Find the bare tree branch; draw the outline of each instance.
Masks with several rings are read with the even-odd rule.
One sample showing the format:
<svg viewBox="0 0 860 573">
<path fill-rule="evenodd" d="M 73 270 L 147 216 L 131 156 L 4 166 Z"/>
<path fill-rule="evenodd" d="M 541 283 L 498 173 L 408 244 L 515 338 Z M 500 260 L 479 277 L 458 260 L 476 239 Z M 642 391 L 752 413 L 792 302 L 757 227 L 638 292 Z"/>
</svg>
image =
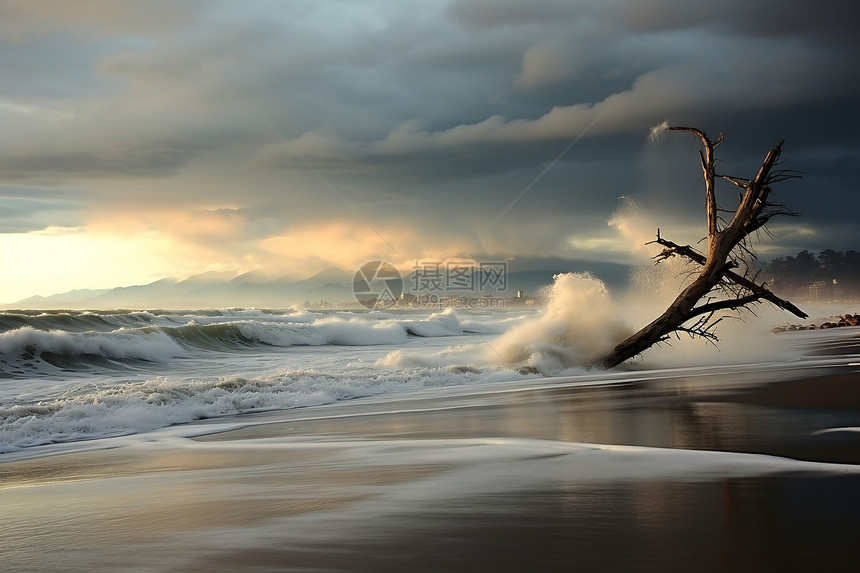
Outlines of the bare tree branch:
<svg viewBox="0 0 860 573">
<path fill-rule="evenodd" d="M 706 304 L 692 309 L 691 314 L 693 316 L 704 314 L 711 314 L 717 311 L 737 309 L 756 302 L 762 299 L 762 294 L 750 294 L 745 296 L 736 298 L 723 300 Z"/>
<path fill-rule="evenodd" d="M 782 299 L 755 281 L 754 265 L 756 257 L 749 244 L 749 236 L 764 228 L 774 215 L 795 215 L 784 206 L 770 201 L 771 185 L 799 177 L 799 172 L 773 168 L 779 163 L 783 142 L 779 143 L 767 153 L 756 175 L 751 179 L 715 174 L 714 149 L 724 140 L 721 133 L 714 142 L 699 128 L 680 126 L 664 126 L 666 130 L 690 132 L 699 138 L 704 148 L 699 152 L 705 183 L 705 206 L 707 218 L 707 253 L 703 254 L 686 245 L 680 245 L 662 237 L 658 228 L 655 242 L 666 248 L 654 258 L 659 262 L 677 255 L 700 265 L 699 273 L 681 292 L 662 315 L 616 346 L 612 352 L 595 363 L 607 367 L 614 366 L 665 340 L 669 334 L 681 332 L 713 342 L 717 340 L 713 330 L 723 317 L 714 318 L 718 312 L 743 309 L 765 300 L 804 319 L 809 316 L 789 301 Z M 725 179 L 741 189 L 739 204 L 730 221 L 720 226 L 715 191 L 715 178 Z M 717 300 L 711 293 L 719 294 L 723 297 Z"/>
<path fill-rule="evenodd" d="M 724 273 L 725 278 L 745 288 L 758 297 L 764 299 L 782 308 L 801 318 L 808 318 L 808 315 L 790 302 L 780 298 L 764 287 L 756 284 L 748 278 L 740 275 L 727 268 Z M 663 258 L 667 258 L 675 254 L 681 255 L 701 265 L 705 265 L 707 261 L 706 257 L 694 251 L 691 247 L 679 245 L 658 235 L 658 239 L 653 241 L 667 247 L 659 256 Z M 731 266 L 731 263 L 726 263 L 726 267 Z"/>
<path fill-rule="evenodd" d="M 686 131 L 694 134 L 701 140 L 704 149 L 700 152 L 700 156 L 706 188 L 706 206 L 707 226 L 709 241 L 713 235 L 717 232 L 717 222 L 716 217 L 717 210 L 715 188 L 715 169 L 713 152 L 715 146 L 707 136 L 705 132 L 697 128 L 681 126 L 675 127 L 671 126 L 667 130 L 674 131 Z M 722 132 L 718 138 L 717 145 L 723 141 Z"/>
</svg>

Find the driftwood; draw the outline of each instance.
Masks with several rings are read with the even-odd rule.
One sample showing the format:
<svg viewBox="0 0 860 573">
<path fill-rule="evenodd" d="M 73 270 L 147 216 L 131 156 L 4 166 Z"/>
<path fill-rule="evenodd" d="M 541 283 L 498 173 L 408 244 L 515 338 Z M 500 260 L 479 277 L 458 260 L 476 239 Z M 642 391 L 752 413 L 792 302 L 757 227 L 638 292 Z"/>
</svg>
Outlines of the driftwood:
<svg viewBox="0 0 860 573">
<path fill-rule="evenodd" d="M 748 179 L 716 174 L 714 152 L 723 140 L 722 133 L 712 142 L 703 130 L 691 127 L 665 127 L 670 131 L 689 132 L 698 137 L 704 146 L 700 154 L 705 186 L 707 229 L 707 253 L 700 253 L 688 245 L 680 245 L 661 237 L 658 229 L 656 243 L 666 248 L 655 258 L 658 262 L 677 255 L 686 258 L 701 267 L 699 274 L 677 297 L 661 316 L 619 344 L 606 356 L 595 361 L 600 367 L 613 367 L 668 339 L 671 334 L 683 333 L 713 341 L 717 340 L 714 329 L 721 319 L 721 311 L 738 310 L 762 301 L 767 301 L 801 318 L 807 318 L 806 314 L 792 303 L 777 296 L 763 285 L 756 283 L 753 265 L 755 258 L 748 241 L 749 236 L 763 228 L 773 216 L 794 214 L 783 206 L 771 201 L 771 184 L 801 176 L 797 172 L 775 168 L 782 150 L 782 141 L 769 151 L 754 178 Z M 741 189 L 740 202 L 730 221 L 723 220 L 716 202 L 715 179 L 725 179 Z"/>
</svg>

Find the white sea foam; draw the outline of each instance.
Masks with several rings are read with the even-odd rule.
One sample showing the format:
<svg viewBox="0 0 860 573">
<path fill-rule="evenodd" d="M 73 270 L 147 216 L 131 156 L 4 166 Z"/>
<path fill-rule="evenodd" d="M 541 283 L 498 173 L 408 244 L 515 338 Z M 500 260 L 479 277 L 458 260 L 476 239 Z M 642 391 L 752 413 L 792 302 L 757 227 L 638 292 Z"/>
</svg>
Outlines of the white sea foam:
<svg viewBox="0 0 860 573">
<path fill-rule="evenodd" d="M 29 361 L 45 352 L 63 356 L 97 356 L 114 359 L 134 359 L 154 361 L 167 361 L 179 357 L 187 357 L 197 349 L 230 351 L 245 349 L 257 344 L 280 347 L 333 345 L 354 346 L 392 345 L 403 343 L 409 336 L 442 337 L 463 335 L 465 331 L 456 313 L 450 310 L 422 316 L 387 314 L 369 314 L 357 315 L 345 312 L 322 316 L 309 312 L 275 315 L 253 311 L 226 311 L 215 316 L 155 316 L 148 313 L 134 313 L 137 318 L 145 316 L 144 327 L 134 328 L 125 326 L 109 330 L 110 322 L 100 322 L 102 330 L 80 330 L 93 325 L 91 321 L 86 324 L 64 315 L 48 315 L 52 320 L 61 317 L 69 330 L 55 329 L 48 330 L 31 326 L 25 326 L 0 333 L 0 362 Z M 489 321 L 471 321 L 469 325 L 472 330 L 497 331 L 502 327 Z M 115 324 L 128 322 L 128 314 L 110 320 Z"/>
<path fill-rule="evenodd" d="M 617 311 L 603 283 L 589 274 L 568 273 L 557 275 L 549 293 L 549 302 L 543 310 L 536 314 L 519 316 L 503 325 L 508 328 L 498 337 L 481 337 L 480 332 L 492 333 L 498 332 L 499 322 L 486 323 L 472 322 L 468 324 L 478 336 L 478 342 L 437 351 L 432 353 L 396 350 L 379 361 L 379 365 L 391 367 L 433 367 L 452 366 L 482 369 L 530 367 L 544 374 L 557 374 L 571 368 L 581 368 L 588 360 L 608 351 L 629 332 L 630 328 L 617 318 Z M 456 327 L 451 321 L 447 326 L 451 331 Z M 446 320 L 457 319 L 453 313 Z"/>
<path fill-rule="evenodd" d="M 403 322 L 410 332 L 419 336 L 429 337 L 440 336 L 449 336 L 463 334 L 463 329 L 455 312 L 451 308 L 446 310 L 432 314 L 426 318 Z"/>
<path fill-rule="evenodd" d="M 387 345 L 403 343 L 410 334 L 425 337 L 436 337 L 460 335 L 464 332 L 455 313 L 451 309 L 422 318 L 396 318 L 383 315 L 345 316 L 329 316 L 299 323 L 266 321 L 242 321 L 223 323 L 236 326 L 244 337 L 275 346 L 322 345 L 327 344 L 351 346 Z"/>
<path fill-rule="evenodd" d="M 110 358 L 151 360 L 158 361 L 188 355 L 183 348 L 163 332 L 121 328 L 109 333 L 92 332 L 80 333 L 73 333 L 57 330 L 45 331 L 26 326 L 0 334 L 0 355 L 17 356 L 23 353 L 30 354 L 46 352 L 62 355 L 96 355 Z"/>
<path fill-rule="evenodd" d="M 209 380 L 189 380 L 160 377 L 140 382 L 101 387 L 91 384 L 79 385 L 50 400 L 0 408 L 0 453 L 37 445 L 136 433 L 201 419 L 251 411 L 305 407 L 382 394 L 394 394 L 423 388 L 484 383 L 510 379 L 517 376 L 510 372 L 485 375 L 477 372 L 430 368 L 388 369 L 359 364 L 346 366 L 340 371 L 296 370 L 274 373 L 250 379 L 232 376 Z"/>
<path fill-rule="evenodd" d="M 141 313 L 107 315 L 52 313 L 37 318 L 43 324 L 62 322 L 69 330 L 46 330 L 27 326 L 0 333 L 0 371 L 13 377 L 0 380 L 0 451 L 10 451 L 34 445 L 136 433 L 210 417 L 264 409 L 288 409 L 374 395 L 396 393 L 428 387 L 473 384 L 518 377 L 518 373 L 500 368 L 487 372 L 465 369 L 450 369 L 445 365 L 385 366 L 377 362 L 390 346 L 407 346 L 411 340 L 433 350 L 445 349 L 447 338 L 467 336 L 456 312 L 318 313 L 303 310 L 283 314 L 249 310 L 155 314 Z M 510 316 L 497 325 L 491 315 L 472 322 L 472 329 L 502 331 Z M 294 349 L 327 345 L 344 347 L 336 353 Z M 114 361 L 145 360 L 152 364 L 133 363 L 133 368 L 111 369 Z M 108 329 L 118 324 L 138 324 L 143 326 Z M 58 368 L 68 373 L 61 381 L 57 376 Z M 23 315 L 10 321 L 13 326 L 27 317 Z M 80 330 L 97 326 L 105 331 Z M 88 360 L 92 356 L 110 361 Z"/>
<path fill-rule="evenodd" d="M 348 320 L 344 320 L 336 317 L 331 317 L 316 321 L 313 325 L 329 344 L 354 346 L 394 344 L 404 341 L 407 336 L 406 328 L 401 324 L 394 321 L 383 321 L 375 323 L 356 318 Z"/>
<path fill-rule="evenodd" d="M 603 283 L 590 275 L 579 273 L 558 274 L 551 289 L 549 302 L 541 315 L 516 325 L 490 344 L 491 348 L 487 355 L 490 360 L 502 359 L 506 364 L 523 362 L 543 372 L 555 372 L 571 366 L 583 365 L 588 360 L 608 351 L 629 332 L 629 327 L 621 321 Z"/>
</svg>

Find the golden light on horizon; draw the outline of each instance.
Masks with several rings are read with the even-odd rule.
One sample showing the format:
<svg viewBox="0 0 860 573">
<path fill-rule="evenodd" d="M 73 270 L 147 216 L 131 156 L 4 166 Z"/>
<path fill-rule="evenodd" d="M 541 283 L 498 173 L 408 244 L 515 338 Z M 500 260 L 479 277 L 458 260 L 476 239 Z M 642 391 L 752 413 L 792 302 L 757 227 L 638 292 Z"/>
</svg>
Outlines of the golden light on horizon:
<svg viewBox="0 0 860 573">
<path fill-rule="evenodd" d="M 164 277 L 167 261 L 172 260 L 171 245 L 157 234 L 111 235 L 97 234 L 77 229 L 62 229 L 50 228 L 41 232 L 0 235 L 0 250 L 2 254 L 2 275 L 5 279 L 0 287 L 0 301 L 8 303 L 35 295 L 49 295 L 82 288 L 98 289 L 151 282 Z"/>
</svg>

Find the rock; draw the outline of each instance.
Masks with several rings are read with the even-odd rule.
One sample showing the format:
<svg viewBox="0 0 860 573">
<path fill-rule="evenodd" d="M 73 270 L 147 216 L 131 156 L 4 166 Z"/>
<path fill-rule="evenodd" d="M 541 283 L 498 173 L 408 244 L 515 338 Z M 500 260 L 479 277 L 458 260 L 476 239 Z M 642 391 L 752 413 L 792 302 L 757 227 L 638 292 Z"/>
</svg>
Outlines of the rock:
<svg viewBox="0 0 860 573">
<path fill-rule="evenodd" d="M 531 366 L 523 366 L 517 369 L 520 374 L 525 375 L 536 374 L 540 374 L 539 370 Z"/>
<path fill-rule="evenodd" d="M 828 329 L 841 327 L 860 326 L 860 314 L 846 314 L 839 316 L 835 316 L 819 325 L 812 324 L 808 325 L 802 325 L 792 324 L 784 326 L 778 326 L 771 329 L 771 333 L 801 331 L 823 329 Z"/>
</svg>

